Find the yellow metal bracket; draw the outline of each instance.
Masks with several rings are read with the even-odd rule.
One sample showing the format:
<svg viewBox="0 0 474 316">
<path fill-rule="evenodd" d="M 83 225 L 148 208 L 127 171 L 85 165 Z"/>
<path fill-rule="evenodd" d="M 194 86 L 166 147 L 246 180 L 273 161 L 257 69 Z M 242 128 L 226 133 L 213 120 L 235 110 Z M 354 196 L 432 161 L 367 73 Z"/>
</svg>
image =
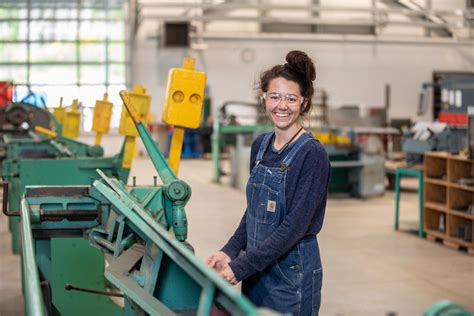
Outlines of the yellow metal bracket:
<svg viewBox="0 0 474 316">
<path fill-rule="evenodd" d="M 180 160 L 184 138 L 185 128 L 195 128 L 199 127 L 204 97 L 204 93 L 206 80 L 206 74 L 203 72 L 194 71 L 195 59 L 190 57 L 185 57 L 183 63 L 183 68 L 179 68 L 171 69 L 168 76 L 168 82 L 163 113 L 162 120 L 169 125 L 174 125 L 174 129 L 170 147 L 169 158 L 169 163 L 175 174 L 178 174 Z"/>
<path fill-rule="evenodd" d="M 124 106 L 129 110 L 123 109 L 119 128 L 119 132 L 126 137 L 125 141 L 124 156 L 122 167 L 130 169 L 131 167 L 133 159 L 136 154 L 136 137 L 139 135 L 134 122 L 138 123 L 143 121 L 144 124 L 146 124 L 150 108 L 151 98 L 150 96 L 146 94 L 146 88 L 140 85 L 134 85 L 133 91 L 121 91 L 120 94 L 124 102 Z M 134 107 L 128 107 L 127 104 L 134 104 Z"/>
<path fill-rule="evenodd" d="M 109 132 L 110 126 L 110 122 L 112 114 L 113 104 L 108 101 L 108 94 L 104 92 L 103 100 L 97 100 L 94 110 L 94 114 L 93 118 L 92 129 L 96 132 L 95 145 L 100 145 L 101 143 L 102 135 Z"/>
<path fill-rule="evenodd" d="M 59 124 L 63 125 L 65 116 L 66 110 L 63 106 L 63 97 L 61 97 L 59 107 L 54 108 L 53 110 L 53 114 Z"/>
<path fill-rule="evenodd" d="M 74 98 L 70 111 L 66 112 L 63 121 L 62 136 L 70 138 L 77 138 L 79 137 L 80 125 L 81 115 L 78 110 L 78 100 Z"/>
</svg>

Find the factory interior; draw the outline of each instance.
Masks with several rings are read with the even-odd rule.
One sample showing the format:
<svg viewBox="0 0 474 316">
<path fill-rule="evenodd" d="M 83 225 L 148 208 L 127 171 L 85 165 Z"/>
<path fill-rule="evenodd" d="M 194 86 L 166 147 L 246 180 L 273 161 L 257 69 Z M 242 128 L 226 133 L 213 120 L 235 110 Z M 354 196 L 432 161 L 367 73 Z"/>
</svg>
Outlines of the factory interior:
<svg viewBox="0 0 474 316">
<path fill-rule="evenodd" d="M 1 0 L 0 5 L 0 151 L 2 212 L 0 216 L 0 316 L 139 315 L 194 315 L 465 316 L 474 314 L 474 0 Z M 294 51 L 304 52 L 315 64 L 314 93 L 305 96 L 301 77 L 275 76 L 264 89 L 263 73 L 277 64 L 296 73 L 288 56 Z M 308 143 L 321 150 L 323 162 L 308 155 L 304 160 L 324 192 L 312 190 L 315 186 L 292 185 L 299 155 Z M 320 230 L 312 230 L 315 218 L 294 215 L 307 200 L 322 221 Z M 264 158 L 276 153 L 283 158 L 295 154 L 294 166 L 283 163 L 272 169 Z M 243 217 L 245 240 L 234 256 L 228 250 L 230 237 L 235 244 Z M 265 134 L 273 147 L 260 157 L 251 147 Z M 300 96 L 287 90 L 272 92 L 278 80 L 299 87 Z M 291 233 L 278 239 L 291 217 L 303 220 Z M 275 103 L 279 111 L 290 111 L 292 101 L 301 111 L 275 114 L 268 109 Z M 242 261 L 252 274 L 240 280 Z M 283 146 L 276 146 L 279 135 L 288 135 Z M 208 259 L 223 254 L 222 265 Z M 282 128 L 287 116 L 296 118 Z M 318 268 L 307 272 L 302 264 Z M 301 200 L 291 201 L 288 191 Z M 327 158 L 328 173 L 321 167 Z"/>
</svg>

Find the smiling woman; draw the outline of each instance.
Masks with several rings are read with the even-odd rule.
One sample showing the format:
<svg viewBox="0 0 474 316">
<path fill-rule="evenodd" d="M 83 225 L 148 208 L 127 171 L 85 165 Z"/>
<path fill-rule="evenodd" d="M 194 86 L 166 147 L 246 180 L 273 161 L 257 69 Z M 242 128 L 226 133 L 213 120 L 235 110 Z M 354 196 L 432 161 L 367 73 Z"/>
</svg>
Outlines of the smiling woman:
<svg viewBox="0 0 474 316">
<path fill-rule="evenodd" d="M 260 85 L 262 106 L 273 124 L 275 131 L 259 136 L 252 145 L 250 169 L 251 173 L 247 186 L 247 207 L 238 228 L 225 246 L 207 259 L 207 264 L 218 271 L 226 280 L 234 284 L 242 280 L 242 291 L 255 305 L 294 315 L 318 315 L 321 301 L 322 269 L 317 236 L 322 227 L 325 210 L 330 169 L 328 157 L 322 145 L 308 132 L 302 127 L 302 119 L 310 110 L 316 72 L 312 60 L 302 51 L 292 51 L 286 55 L 287 64 L 275 66 L 261 75 Z"/>
</svg>

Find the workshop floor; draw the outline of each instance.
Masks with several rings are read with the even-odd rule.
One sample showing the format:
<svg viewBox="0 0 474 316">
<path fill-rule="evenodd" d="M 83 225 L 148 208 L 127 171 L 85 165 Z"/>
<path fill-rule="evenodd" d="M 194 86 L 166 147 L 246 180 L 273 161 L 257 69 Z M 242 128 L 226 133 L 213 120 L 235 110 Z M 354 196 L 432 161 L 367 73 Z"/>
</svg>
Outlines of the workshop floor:
<svg viewBox="0 0 474 316">
<path fill-rule="evenodd" d="M 328 202 L 324 227 L 318 238 L 320 244 L 324 269 L 323 298 L 320 315 L 407 315 L 420 316 L 427 307 L 442 299 L 452 300 L 474 311 L 474 257 L 419 238 L 414 233 L 393 231 L 394 193 L 389 191 L 384 196 L 362 200 L 347 198 L 332 198 Z M 204 258 L 223 245 L 236 227 L 244 210 L 245 198 L 243 193 L 230 187 L 211 183 L 212 165 L 210 160 L 183 160 L 179 175 L 191 185 L 194 194 L 186 208 L 189 224 L 189 241 L 194 246 L 198 257 Z M 5 217 L 0 214 L 0 316 L 23 315 L 23 310 L 20 285 L 20 259 L 10 253 L 10 239 Z M 403 192 L 401 204 L 401 230 L 416 229 L 417 217 L 417 193 Z M 149 160 L 140 157 L 134 163 L 131 175 L 137 177 L 137 184 L 152 184 L 154 169 Z M 402 186 L 415 188 L 412 181 L 406 179 Z"/>
</svg>

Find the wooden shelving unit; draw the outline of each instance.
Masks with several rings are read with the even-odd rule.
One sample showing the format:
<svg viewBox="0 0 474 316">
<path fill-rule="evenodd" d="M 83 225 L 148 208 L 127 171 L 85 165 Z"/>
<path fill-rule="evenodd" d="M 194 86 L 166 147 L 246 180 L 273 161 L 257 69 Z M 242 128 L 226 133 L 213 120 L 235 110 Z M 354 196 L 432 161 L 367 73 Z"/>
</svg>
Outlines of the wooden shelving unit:
<svg viewBox="0 0 474 316">
<path fill-rule="evenodd" d="M 428 239 L 441 242 L 450 247 L 458 249 L 466 249 L 469 254 L 474 255 L 474 185 L 468 185 L 460 183 L 461 178 L 474 178 L 474 161 L 461 156 L 450 155 L 444 152 L 429 152 L 424 155 L 424 186 L 423 227 Z"/>
</svg>

